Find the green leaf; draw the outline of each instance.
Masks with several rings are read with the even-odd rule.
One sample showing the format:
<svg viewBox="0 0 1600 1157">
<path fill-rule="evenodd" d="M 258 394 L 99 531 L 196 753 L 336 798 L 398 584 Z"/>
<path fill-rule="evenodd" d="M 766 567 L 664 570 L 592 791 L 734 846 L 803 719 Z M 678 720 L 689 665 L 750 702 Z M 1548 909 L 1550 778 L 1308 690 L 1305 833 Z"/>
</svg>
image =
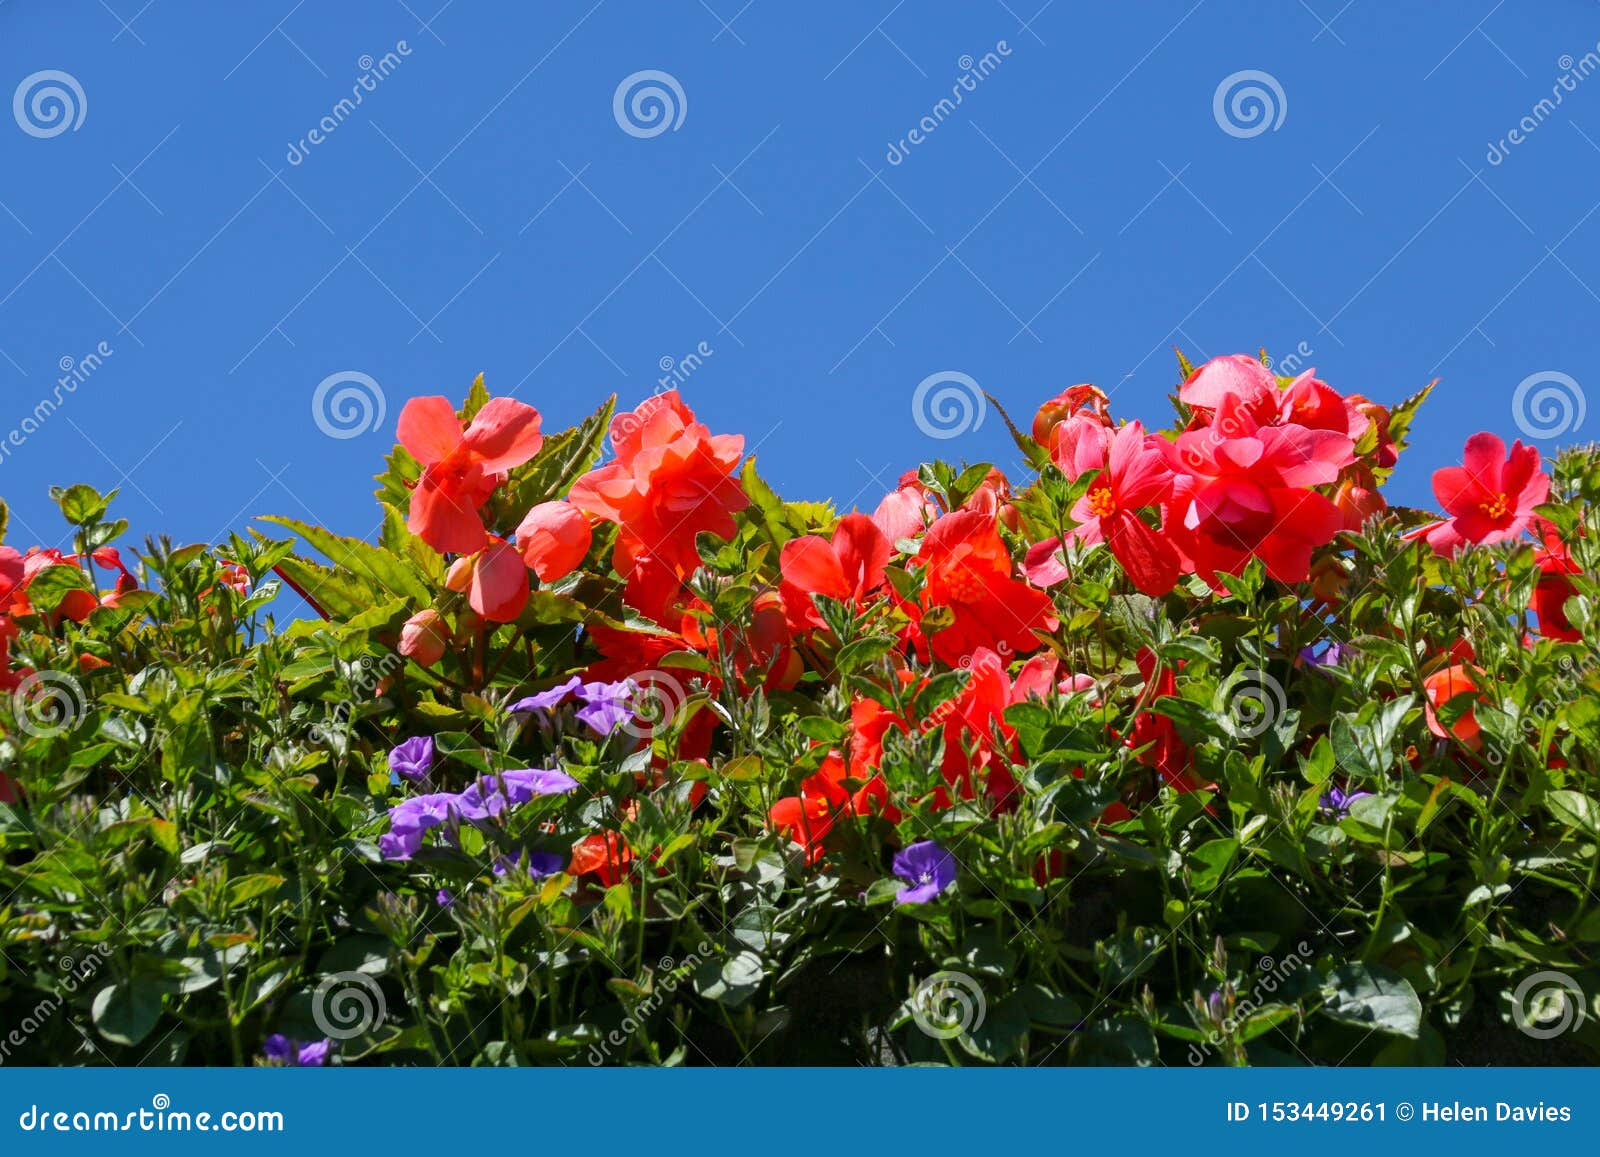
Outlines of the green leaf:
<svg viewBox="0 0 1600 1157">
<path fill-rule="evenodd" d="M 96 993 L 91 1011 L 94 1024 L 102 1037 L 115 1044 L 133 1046 L 144 1040 L 155 1027 L 162 1015 L 162 996 L 158 982 L 151 980 L 135 980 L 110 985 Z"/>
<path fill-rule="evenodd" d="M 1379 1032 L 1415 1039 L 1420 1031 L 1422 1012 L 1421 1001 L 1410 983 L 1398 974 L 1381 965 L 1350 963 L 1334 969 L 1323 983 L 1323 1013 L 1333 1020 Z"/>
<path fill-rule="evenodd" d="M 66 596 L 73 591 L 92 591 L 89 579 L 77 565 L 52 565 L 38 572 L 28 585 L 27 592 L 29 600 L 37 611 L 47 614 L 54 612 Z"/>
<path fill-rule="evenodd" d="M 103 496 L 91 486 L 79 483 L 62 490 L 57 488 L 52 491 L 52 495 L 58 503 L 66 520 L 76 526 L 86 526 L 100 521 L 118 491 L 114 490 Z"/>
<path fill-rule="evenodd" d="M 1545 798 L 1545 805 L 1559 822 L 1582 833 L 1592 839 L 1600 839 L 1600 802 L 1582 793 L 1569 790 L 1550 791 Z"/>
<path fill-rule="evenodd" d="M 614 394 L 593 414 L 576 426 L 545 438 L 540 451 L 532 460 L 511 471 L 497 507 L 505 512 L 495 528 L 505 534 L 510 534 L 530 508 L 540 503 L 564 498 L 576 480 L 595 466 L 602 456 L 615 408 Z"/>
<path fill-rule="evenodd" d="M 267 514 L 262 520 L 284 526 L 334 563 L 335 569 L 360 576 L 395 598 L 404 598 L 420 604 L 430 604 L 435 593 L 416 564 L 386 549 L 361 540 L 339 535 L 297 519 Z"/>
</svg>

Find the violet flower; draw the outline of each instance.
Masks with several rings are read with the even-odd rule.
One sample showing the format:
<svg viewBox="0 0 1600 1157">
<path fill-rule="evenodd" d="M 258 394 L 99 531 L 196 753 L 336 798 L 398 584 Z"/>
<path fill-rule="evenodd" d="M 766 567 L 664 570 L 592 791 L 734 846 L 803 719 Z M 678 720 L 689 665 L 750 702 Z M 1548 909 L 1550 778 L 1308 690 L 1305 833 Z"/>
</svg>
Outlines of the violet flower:
<svg viewBox="0 0 1600 1157">
<path fill-rule="evenodd" d="M 279 1034 L 272 1034 L 263 1041 L 262 1050 L 267 1060 L 291 1067 L 323 1067 L 331 1047 L 331 1040 L 327 1038 L 317 1041 L 303 1044 Z"/>
<path fill-rule="evenodd" d="M 896 904 L 922 903 L 934 898 L 956 880 L 957 864 L 952 853 L 930 840 L 910 844 L 893 857 L 893 873 L 910 885 L 896 894 Z"/>
<path fill-rule="evenodd" d="M 545 851 L 519 852 L 511 856 L 503 856 L 496 859 L 491 867 L 496 876 L 504 877 L 521 870 L 532 880 L 544 879 L 562 870 L 567 860 L 562 854 Z"/>
<path fill-rule="evenodd" d="M 535 797 L 566 793 L 576 789 L 579 783 L 564 772 L 554 769 L 515 769 L 484 775 L 455 798 L 454 809 L 462 818 L 474 822 L 480 822 L 498 815 L 508 808 L 527 802 Z"/>
<path fill-rule="evenodd" d="M 437 891 L 435 899 L 438 906 L 446 908 L 453 906 L 455 899 L 454 895 L 447 889 L 442 888 Z"/>
<path fill-rule="evenodd" d="M 1336 787 L 1330 787 L 1321 797 L 1319 802 L 1323 812 L 1336 820 L 1348 816 L 1351 804 L 1357 799 L 1370 797 L 1373 793 L 1362 791 L 1347 793 Z"/>
<path fill-rule="evenodd" d="M 435 758 L 435 745 L 433 737 L 418 736 L 407 739 L 391 750 L 388 756 L 389 769 L 402 777 L 413 782 L 423 780 L 428 776 Z"/>
<path fill-rule="evenodd" d="M 579 694 L 585 705 L 576 712 L 577 719 L 591 727 L 599 735 L 608 736 L 635 714 L 629 705 L 637 691 L 637 686 L 630 679 L 617 682 L 585 682 Z"/>
<path fill-rule="evenodd" d="M 452 818 L 452 808 L 458 797 L 448 793 L 433 793 L 409 798 L 389 809 L 390 831 L 379 839 L 379 849 L 385 860 L 402 861 L 411 859 L 421 847 L 423 835 L 432 828 L 445 823 Z"/>
<path fill-rule="evenodd" d="M 565 682 L 519 700 L 511 704 L 508 709 L 511 713 L 534 713 L 545 717 L 584 685 L 580 676 L 573 676 Z"/>
</svg>

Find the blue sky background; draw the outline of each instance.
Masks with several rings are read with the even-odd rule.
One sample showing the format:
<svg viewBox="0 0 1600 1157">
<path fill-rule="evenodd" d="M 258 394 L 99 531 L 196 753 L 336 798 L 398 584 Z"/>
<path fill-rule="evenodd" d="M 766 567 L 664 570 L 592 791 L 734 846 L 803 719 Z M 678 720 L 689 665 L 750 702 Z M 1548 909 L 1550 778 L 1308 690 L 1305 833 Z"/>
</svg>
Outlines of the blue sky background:
<svg viewBox="0 0 1600 1157">
<path fill-rule="evenodd" d="M 1429 476 L 1478 428 L 1518 435 L 1511 399 L 1528 375 L 1560 371 L 1587 385 L 1600 306 L 1600 74 L 1578 82 L 1497 165 L 1485 156 L 1600 43 L 1600 6 L 1578 1 L 1443 3 L 1337 0 L 1075 4 L 1037 0 L 780 4 L 773 0 L 495 4 L 434 0 L 201 4 L 164 0 L 0 1 L 0 442 L 54 392 L 60 364 L 107 344 L 113 354 L 0 461 L 0 494 L 12 505 L 12 544 L 59 540 L 50 483 L 120 484 L 135 531 L 214 540 L 261 512 L 284 512 L 364 535 L 377 523 L 370 487 L 406 397 L 465 391 L 474 375 L 541 408 L 550 430 L 572 423 L 614 390 L 628 406 L 655 389 L 662 360 L 712 350 L 682 389 L 713 429 L 743 432 L 781 493 L 871 506 L 898 472 L 930 456 L 1014 462 L 998 415 L 953 440 L 930 439 L 911 417 L 916 384 L 941 370 L 967 373 L 1023 420 L 1045 396 L 1084 379 L 1109 390 L 1118 415 L 1166 422 L 1176 343 L 1196 357 L 1240 350 L 1298 351 L 1337 387 L 1390 402 L 1442 377 L 1390 497 L 1427 504 Z M 26 133 L 2 100 L 41 69 L 69 72 L 85 94 L 83 123 L 50 138 Z M 612 98 L 623 77 L 647 68 L 672 74 L 686 97 L 678 128 L 643 139 L 619 127 Z M 381 427 L 329 438 L 312 414 L 317 384 L 341 370 L 370 375 L 386 403 Z M 1212 111 L 1218 84 L 1244 69 L 1269 72 L 1283 91 L 1281 124 L 1251 137 L 1226 133 Z M 410 54 L 298 165 L 286 155 L 355 85 L 364 65 L 405 41 Z M 885 155 L 999 41 L 1010 54 L 898 165 Z M 1571 412 L 1562 441 L 1593 435 Z"/>
</svg>

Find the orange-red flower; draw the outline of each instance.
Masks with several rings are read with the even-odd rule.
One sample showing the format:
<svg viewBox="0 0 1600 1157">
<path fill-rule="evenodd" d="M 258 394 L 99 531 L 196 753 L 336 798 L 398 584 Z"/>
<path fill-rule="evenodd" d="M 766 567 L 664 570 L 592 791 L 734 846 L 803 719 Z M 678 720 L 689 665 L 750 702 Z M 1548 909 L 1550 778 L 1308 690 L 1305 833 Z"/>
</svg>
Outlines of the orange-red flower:
<svg viewBox="0 0 1600 1157">
<path fill-rule="evenodd" d="M 781 594 L 790 624 L 796 629 L 819 628 L 824 625 L 811 596 L 820 595 L 860 607 L 885 585 L 885 568 L 892 552 L 892 544 L 870 517 L 855 512 L 840 519 L 830 540 L 817 536 L 804 536 L 785 543 L 780 554 Z"/>
<path fill-rule="evenodd" d="M 627 878 L 634 855 L 632 849 L 618 832 L 609 831 L 585 836 L 573 845 L 571 858 L 567 871 L 572 877 L 594 873 L 602 886 L 610 887 Z"/>
<path fill-rule="evenodd" d="M 801 782 L 799 794 L 778 800 L 769 811 L 769 821 L 773 827 L 785 833 L 804 850 L 807 864 L 815 862 L 824 852 L 824 840 L 838 818 L 852 810 L 851 794 L 843 785 L 846 774 L 844 761 L 837 752 L 830 752 L 816 772 Z"/>
<path fill-rule="evenodd" d="M 1057 624 L 1050 597 L 1013 577 L 1013 561 L 992 517 L 973 511 L 960 511 L 942 516 L 929 531 L 916 558 L 923 564 L 926 578 L 921 597 L 922 615 L 939 607 L 948 608 L 950 625 L 928 632 L 932 652 L 940 660 L 953 666 L 983 647 L 1013 652 L 1030 652 L 1039 646 L 1034 630 L 1052 631 Z"/>
<path fill-rule="evenodd" d="M 1475 751 L 1482 746 L 1481 729 L 1470 708 L 1460 715 L 1447 731 L 1435 710 L 1458 696 L 1478 696 L 1482 673 L 1476 666 L 1469 664 L 1453 664 L 1425 678 L 1423 685 L 1425 700 L 1425 721 L 1430 732 L 1442 739 L 1451 735 Z"/>
<path fill-rule="evenodd" d="M 1583 635 L 1572 625 L 1565 612 L 1565 604 L 1576 592 L 1570 576 L 1581 573 L 1566 544 L 1562 542 L 1553 526 L 1541 520 L 1544 545 L 1535 555 L 1541 574 L 1531 598 L 1530 607 L 1537 615 L 1539 632 L 1543 637 L 1562 642 L 1579 642 Z"/>
<path fill-rule="evenodd" d="M 484 404 L 464 431 L 452 404 L 440 395 L 408 400 L 398 420 L 398 441 L 424 469 L 411 498 L 407 527 L 437 551 L 469 554 L 484 548 L 488 535 L 478 511 L 508 471 L 536 456 L 542 444 L 539 413 L 533 407 L 510 398 L 494 398 Z"/>
</svg>

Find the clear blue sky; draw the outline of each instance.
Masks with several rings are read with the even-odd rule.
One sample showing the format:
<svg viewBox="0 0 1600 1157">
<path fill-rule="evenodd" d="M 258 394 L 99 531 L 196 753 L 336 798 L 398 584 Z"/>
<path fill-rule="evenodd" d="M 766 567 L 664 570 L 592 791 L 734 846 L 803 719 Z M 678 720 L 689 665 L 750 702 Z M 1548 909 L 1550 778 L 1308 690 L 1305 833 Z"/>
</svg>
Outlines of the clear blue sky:
<svg viewBox="0 0 1600 1157">
<path fill-rule="evenodd" d="M 1166 421 L 1175 343 L 1196 357 L 1265 346 L 1280 357 L 1301 348 L 1332 384 L 1391 402 L 1442 376 L 1392 496 L 1424 504 L 1428 478 L 1479 427 L 1517 436 L 1511 398 L 1529 374 L 1558 371 L 1589 384 L 1600 303 L 1600 75 L 1572 81 L 1559 106 L 1533 112 L 1600 42 L 1600 7 L 1574 0 L 1519 3 L 1350 0 L 1075 4 L 1037 0 L 783 4 L 773 0 L 495 4 L 434 0 L 199 4 L 167 0 L 0 1 L 0 442 L 55 391 L 61 360 L 113 351 L 45 421 L 0 457 L 0 495 L 13 505 L 12 544 L 59 535 L 46 487 L 77 480 L 122 488 L 135 531 L 214 540 L 259 513 L 288 512 L 357 535 L 374 530 L 371 484 L 407 396 L 464 392 L 474 375 L 541 408 L 551 429 L 569 424 L 614 390 L 630 405 L 656 387 L 661 360 L 712 349 L 682 389 L 713 429 L 742 432 L 783 494 L 873 504 L 894 474 L 931 455 L 1013 462 L 998 415 L 955 440 L 929 439 L 911 418 L 916 384 L 940 370 L 967 373 L 1022 419 L 1047 395 L 1083 379 L 1109 389 L 1118 415 Z M 343 370 L 370 375 L 386 399 L 382 428 L 340 440 L 320 431 L 311 406 L 319 382 Z M 626 133 L 612 111 L 618 83 L 643 69 L 670 73 L 684 94 L 681 124 L 654 137 Z M 82 123 L 52 136 L 26 132 L 3 99 L 41 70 L 67 72 L 82 90 Z M 1270 73 L 1284 94 L 1275 127 L 1253 136 L 1224 132 L 1213 111 L 1219 83 L 1247 69 Z M 934 111 L 974 60 L 996 58 L 954 109 Z M 385 54 L 396 56 L 353 111 L 333 112 Z M 938 125 L 893 165 L 886 153 L 927 115 Z M 288 153 L 327 115 L 337 126 L 293 164 Z M 1487 152 L 1528 116 L 1536 126 L 1492 165 Z M 1593 435 L 1593 414 L 1567 438 Z"/>
</svg>

